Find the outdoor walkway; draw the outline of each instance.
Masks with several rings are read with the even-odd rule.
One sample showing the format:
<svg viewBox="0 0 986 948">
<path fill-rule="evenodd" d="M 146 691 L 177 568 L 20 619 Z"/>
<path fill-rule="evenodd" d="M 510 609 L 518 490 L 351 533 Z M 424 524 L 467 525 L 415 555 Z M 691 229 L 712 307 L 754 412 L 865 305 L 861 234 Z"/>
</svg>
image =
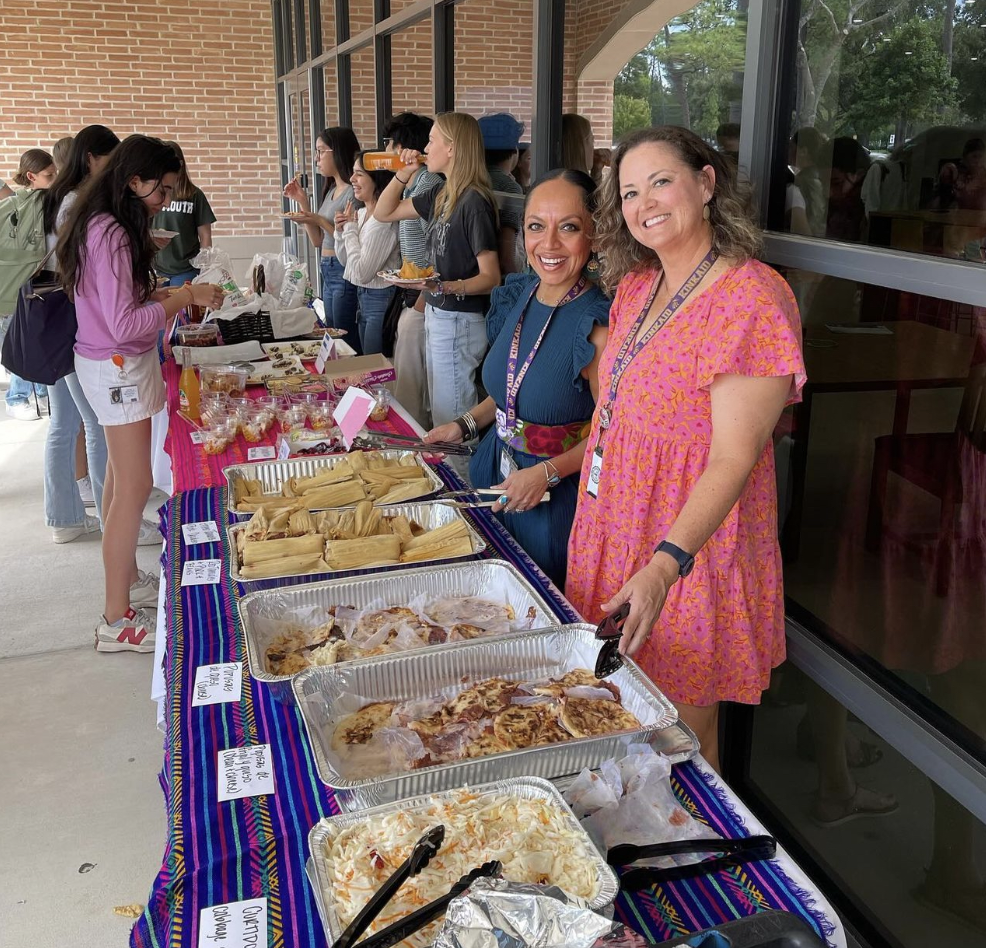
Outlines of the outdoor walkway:
<svg viewBox="0 0 986 948">
<path fill-rule="evenodd" d="M 44 524 L 42 476 L 46 421 L 24 422 L 8 419 L 0 403 L 0 720 L 4 737 L 0 779 L 0 836 L 3 854 L 0 870 L 0 940 L 5 948 L 32 948 L 41 944 L 66 948 L 110 948 L 127 945 L 131 921 L 114 914 L 114 906 L 144 902 L 165 850 L 165 813 L 157 777 L 162 761 L 162 735 L 155 727 L 156 709 L 149 699 L 152 654 L 99 654 L 92 649 L 93 629 L 102 607 L 102 572 L 99 534 L 56 546 Z M 158 570 L 159 549 L 150 546 L 138 549 L 140 567 Z"/>
</svg>

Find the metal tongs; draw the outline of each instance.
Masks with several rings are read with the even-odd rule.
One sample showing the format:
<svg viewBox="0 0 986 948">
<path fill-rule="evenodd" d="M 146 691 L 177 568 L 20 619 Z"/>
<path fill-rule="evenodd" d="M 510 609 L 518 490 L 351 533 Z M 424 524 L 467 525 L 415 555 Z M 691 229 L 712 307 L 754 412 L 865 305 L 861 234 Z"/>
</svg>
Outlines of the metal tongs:
<svg viewBox="0 0 986 948">
<path fill-rule="evenodd" d="M 594 672 L 596 678 L 601 680 L 607 678 L 621 668 L 623 664 L 623 659 L 618 649 L 622 634 L 624 624 L 629 614 L 630 608 L 630 603 L 626 602 L 617 611 L 606 617 L 596 628 L 595 637 L 603 642 L 597 657 Z"/>
<path fill-rule="evenodd" d="M 424 834 L 418 841 L 407 860 L 392 874 L 334 943 L 332 948 L 351 948 L 395 895 L 403 883 L 423 870 L 440 849 L 445 837 L 445 825 L 437 825 Z M 498 876 L 502 867 L 499 861 L 489 861 L 461 877 L 445 895 L 416 910 L 402 919 L 359 943 L 361 948 L 388 948 L 399 943 L 444 913 L 452 900 L 463 892 L 476 878 Z"/>
<path fill-rule="evenodd" d="M 416 437 L 394 434 L 369 431 L 359 435 L 354 439 L 352 447 L 356 449 L 369 450 L 384 448 L 393 448 L 435 455 L 439 454 L 463 456 L 471 456 L 475 449 L 469 445 L 446 442 L 425 443 Z"/>
<path fill-rule="evenodd" d="M 498 499 L 502 494 L 502 490 L 484 489 L 475 488 L 466 490 L 442 492 L 435 498 L 435 502 L 442 503 L 459 508 L 491 508 L 498 505 Z M 537 503 L 543 503 L 549 501 L 551 496 L 549 492 L 545 492 Z M 474 500 L 475 496 L 484 497 L 492 497 L 496 499 L 490 501 Z M 467 499 L 458 502 L 459 497 Z"/>
<path fill-rule="evenodd" d="M 690 853 L 717 853 L 715 858 L 685 865 L 665 868 L 643 866 L 631 868 L 620 875 L 620 887 L 625 891 L 638 891 L 651 885 L 709 874 L 746 863 L 775 858 L 777 844 L 774 838 L 764 835 L 741 838 L 682 840 L 646 845 L 622 844 L 609 848 L 606 861 L 612 866 L 622 866 L 644 859 Z"/>
</svg>

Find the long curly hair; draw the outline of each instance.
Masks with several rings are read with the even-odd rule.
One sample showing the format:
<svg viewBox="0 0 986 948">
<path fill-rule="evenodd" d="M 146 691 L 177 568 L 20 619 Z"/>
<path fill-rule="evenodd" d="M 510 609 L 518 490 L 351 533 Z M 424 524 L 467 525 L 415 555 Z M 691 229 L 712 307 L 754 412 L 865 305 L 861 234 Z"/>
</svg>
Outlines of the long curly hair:
<svg viewBox="0 0 986 948">
<path fill-rule="evenodd" d="M 602 262 L 601 271 L 602 284 L 612 292 L 626 274 L 639 268 L 655 269 L 661 266 L 659 257 L 654 251 L 640 244 L 630 233 L 623 214 L 620 187 L 620 167 L 627 154 L 639 146 L 650 143 L 669 145 L 683 163 L 697 173 L 709 165 L 715 172 L 714 192 L 708 204 L 713 247 L 720 256 L 742 263 L 758 255 L 762 247 L 762 232 L 756 221 L 752 198 L 752 190 L 747 182 L 739 180 L 735 163 L 718 152 L 689 130 L 678 126 L 659 126 L 634 132 L 622 140 L 614 151 L 611 171 L 600 188 L 596 218 L 596 240 Z"/>
<path fill-rule="evenodd" d="M 62 286 L 71 298 L 83 281 L 88 255 L 86 241 L 89 227 L 95 216 L 108 214 L 123 231 L 129 248 L 129 266 L 139 303 L 146 302 L 155 287 L 153 261 L 158 249 L 150 236 L 150 221 L 145 204 L 129 185 L 134 177 L 157 185 L 166 174 L 179 172 L 181 164 L 173 149 L 161 140 L 140 135 L 131 135 L 113 151 L 107 164 L 102 170 L 88 177 L 79 191 L 79 197 L 61 231 L 56 249 Z"/>
</svg>

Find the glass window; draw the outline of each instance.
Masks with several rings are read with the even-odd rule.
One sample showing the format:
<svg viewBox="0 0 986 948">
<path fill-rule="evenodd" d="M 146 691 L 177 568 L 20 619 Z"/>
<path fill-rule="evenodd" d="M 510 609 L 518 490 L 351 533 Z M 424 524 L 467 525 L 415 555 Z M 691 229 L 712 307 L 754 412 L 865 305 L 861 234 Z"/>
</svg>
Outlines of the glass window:
<svg viewBox="0 0 986 948">
<path fill-rule="evenodd" d="M 375 59 L 373 46 L 369 45 L 358 50 L 351 55 L 352 127 L 363 148 L 374 148 L 378 143 L 378 138 L 375 100 Z"/>
<path fill-rule="evenodd" d="M 533 4 L 504 4 L 495 0 L 467 0 L 454 8 L 454 75 L 455 109 L 477 116 L 506 111 L 525 124 L 525 137 L 529 134 L 532 109 L 532 66 Z"/>
<path fill-rule="evenodd" d="M 921 707 L 968 749 L 986 759 L 986 665 L 986 445 L 986 309 L 794 270 L 785 274 L 799 302 L 804 323 L 807 382 L 803 402 L 783 416 L 775 437 L 781 532 L 789 613 L 905 692 L 908 704 Z"/>
<path fill-rule="evenodd" d="M 322 43 L 322 47 L 321 51 L 329 51 L 336 43 L 336 25 L 334 4 L 325 0 L 320 3 L 320 22 Z"/>
<path fill-rule="evenodd" d="M 973 948 L 983 945 L 986 925 L 982 855 L 986 848 L 986 826 L 862 724 L 852 720 L 845 709 L 789 664 L 776 670 L 767 700 L 755 710 L 748 778 L 739 792 L 748 800 L 750 791 L 824 868 L 828 881 L 883 931 L 878 943 L 909 948 L 952 945 Z M 870 814 L 840 822 L 853 802 Z"/>
<path fill-rule="evenodd" d="M 316 55 L 311 42 L 310 17 L 310 0 L 303 0 L 303 15 L 302 28 L 305 39 L 305 55 L 306 61 Z"/>
<path fill-rule="evenodd" d="M 390 0 L 390 11 L 391 15 L 395 15 L 403 10 L 407 7 L 412 5 L 419 0 Z"/>
<path fill-rule="evenodd" d="M 356 37 L 360 32 L 372 28 L 374 21 L 374 0 L 349 0 L 349 16 L 350 38 Z"/>
<path fill-rule="evenodd" d="M 325 122 L 324 127 L 331 127 L 339 124 L 339 114 L 337 61 L 333 59 L 324 64 L 323 71 L 325 114 Z"/>
<path fill-rule="evenodd" d="M 433 32 L 431 18 L 419 21 L 409 28 L 391 35 L 392 91 L 392 107 L 395 114 L 405 110 L 427 115 L 434 113 L 433 51 Z"/>
<path fill-rule="evenodd" d="M 858 3 L 832 8 L 815 0 L 801 0 L 797 55 L 791 54 L 792 72 L 779 88 L 788 95 L 781 112 L 792 116 L 777 144 L 777 173 L 771 197 L 771 223 L 775 228 L 829 238 L 982 262 L 986 220 L 986 98 L 983 94 L 986 58 L 986 15 L 981 4 L 934 0 L 924 5 Z"/>
</svg>

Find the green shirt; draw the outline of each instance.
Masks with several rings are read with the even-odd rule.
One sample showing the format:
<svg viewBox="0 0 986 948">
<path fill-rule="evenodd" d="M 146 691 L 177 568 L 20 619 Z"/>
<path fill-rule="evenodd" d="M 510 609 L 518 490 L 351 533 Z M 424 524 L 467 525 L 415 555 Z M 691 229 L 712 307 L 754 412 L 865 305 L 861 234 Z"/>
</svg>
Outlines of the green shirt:
<svg viewBox="0 0 986 948">
<path fill-rule="evenodd" d="M 162 229 L 177 232 L 177 236 L 164 248 L 157 253 L 154 266 L 157 271 L 167 274 L 179 274 L 192 269 L 189 262 L 200 250 L 197 228 L 202 225 L 215 223 L 216 218 L 205 195 L 196 187 L 190 200 L 175 200 L 152 218 L 152 229 Z"/>
</svg>

